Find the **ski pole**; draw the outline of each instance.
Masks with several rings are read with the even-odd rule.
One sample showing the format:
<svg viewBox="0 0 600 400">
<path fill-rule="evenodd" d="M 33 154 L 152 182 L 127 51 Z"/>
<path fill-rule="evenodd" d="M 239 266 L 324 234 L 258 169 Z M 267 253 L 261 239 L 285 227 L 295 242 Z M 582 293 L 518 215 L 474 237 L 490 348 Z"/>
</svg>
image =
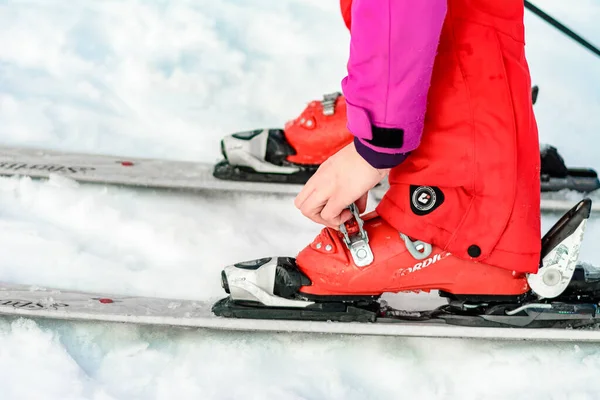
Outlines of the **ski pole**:
<svg viewBox="0 0 600 400">
<path fill-rule="evenodd" d="M 589 42 L 555 19 L 531 3 L 529 1 L 525 0 L 525 8 L 526 8 L 550 24 L 569 37 L 595 54 L 595 55 L 600 56 L 600 50 Z"/>
</svg>

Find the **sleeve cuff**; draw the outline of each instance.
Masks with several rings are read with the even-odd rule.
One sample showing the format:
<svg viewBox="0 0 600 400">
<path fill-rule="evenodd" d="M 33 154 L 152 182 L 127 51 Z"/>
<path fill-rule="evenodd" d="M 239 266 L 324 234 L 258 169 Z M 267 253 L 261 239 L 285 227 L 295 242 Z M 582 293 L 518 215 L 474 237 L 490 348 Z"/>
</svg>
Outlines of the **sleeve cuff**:
<svg viewBox="0 0 600 400">
<path fill-rule="evenodd" d="M 377 169 L 386 169 L 395 167 L 403 162 L 407 157 L 409 153 L 399 153 L 391 154 L 378 152 L 363 144 L 359 138 L 355 137 L 354 140 L 354 144 L 357 151 L 370 165 Z"/>
</svg>

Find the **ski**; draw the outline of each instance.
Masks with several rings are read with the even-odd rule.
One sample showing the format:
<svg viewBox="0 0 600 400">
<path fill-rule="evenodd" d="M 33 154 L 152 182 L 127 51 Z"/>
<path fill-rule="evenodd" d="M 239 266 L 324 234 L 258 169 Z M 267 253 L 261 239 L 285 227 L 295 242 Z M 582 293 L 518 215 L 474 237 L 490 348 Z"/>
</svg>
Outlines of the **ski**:
<svg viewBox="0 0 600 400">
<path fill-rule="evenodd" d="M 303 182 L 299 183 L 280 182 L 287 176 L 279 173 L 279 179 L 265 179 L 257 181 L 228 180 L 215 177 L 215 171 L 222 166 L 222 162 L 215 165 L 206 163 L 150 158 L 128 157 L 21 147 L 0 146 L 0 176 L 27 176 L 34 179 L 48 179 L 54 175 L 66 177 L 82 183 L 87 183 L 166 190 L 176 190 L 196 192 L 213 191 L 283 195 L 295 195 L 301 190 Z M 595 195 L 596 179 L 594 171 L 581 169 L 579 173 L 581 179 L 570 175 L 565 178 L 542 177 L 542 194 L 541 207 L 543 212 L 566 212 L 571 206 L 573 200 L 581 199 L 585 193 L 574 189 L 583 187 Z M 376 201 L 380 200 L 388 187 L 385 181 L 370 191 Z M 597 204 L 592 211 L 597 209 Z"/>
<path fill-rule="evenodd" d="M 421 294 L 400 293 L 384 300 L 384 295 L 309 295 L 298 292 L 302 286 L 311 286 L 311 281 L 297 266 L 292 257 L 268 257 L 227 266 L 221 273 L 221 286 L 229 296 L 216 301 L 127 296 L 85 292 L 0 282 L 0 315 L 91 322 L 111 322 L 170 327 L 201 328 L 226 331 L 308 333 L 380 336 L 489 339 L 502 340 L 540 340 L 600 342 L 600 269 L 578 262 L 579 250 L 591 208 L 591 200 L 584 199 L 568 211 L 542 238 L 541 266 L 537 274 L 529 274 L 527 281 L 531 291 L 516 295 L 457 295 L 440 290 L 435 307 L 417 307 Z M 349 244 L 359 257 L 363 248 L 362 224 L 357 221 L 357 231 L 348 232 Z M 405 239 L 417 251 L 426 244 Z M 394 307 L 388 303 L 397 301 L 405 307 Z M 358 219 L 356 207 L 351 211 Z"/>
<path fill-rule="evenodd" d="M 110 155 L 70 152 L 35 148 L 0 146 L 0 176 L 27 176 L 34 179 L 48 179 L 53 176 L 67 177 L 78 182 L 120 186 L 170 190 L 195 191 L 209 190 L 226 191 L 285 194 L 295 193 L 298 189 L 292 186 L 250 182 L 234 182 L 217 179 L 213 175 L 214 164 L 151 158 L 125 157 Z"/>
<path fill-rule="evenodd" d="M 235 181 L 219 179 L 214 176 L 215 165 L 207 163 L 164 159 L 135 157 L 125 157 L 101 154 L 73 152 L 36 148 L 0 146 L 0 176 L 12 177 L 25 176 L 35 179 L 48 179 L 54 176 L 65 177 L 81 183 L 86 183 L 165 190 L 175 190 L 195 192 L 208 191 L 238 192 L 247 193 L 285 195 L 295 195 L 301 190 L 302 184 L 281 183 L 277 182 Z M 384 187 L 373 189 L 373 193 L 379 200 L 383 194 Z"/>
<path fill-rule="evenodd" d="M 162 298 L 121 296 L 112 294 L 91 293 L 8 283 L 0 283 L 0 315 L 5 316 L 86 322 L 109 322 L 153 326 L 198 328 L 221 331 L 357 335 L 432 338 L 445 338 L 509 340 L 585 342 L 600 342 L 600 330 L 590 329 L 526 328 L 489 327 L 450 325 L 435 320 L 417 321 L 381 318 L 374 322 L 340 322 L 274 319 L 247 319 L 227 318 L 216 316 L 211 312 L 211 302 Z M 599 319 L 600 315 L 590 314 L 589 319 Z"/>
</svg>

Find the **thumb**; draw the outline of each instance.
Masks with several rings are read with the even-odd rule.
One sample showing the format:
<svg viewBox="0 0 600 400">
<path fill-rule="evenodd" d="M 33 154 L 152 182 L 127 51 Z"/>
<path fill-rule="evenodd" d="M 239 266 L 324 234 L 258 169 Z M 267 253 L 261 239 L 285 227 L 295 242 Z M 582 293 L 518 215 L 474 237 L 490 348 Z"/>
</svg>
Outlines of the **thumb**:
<svg viewBox="0 0 600 400">
<path fill-rule="evenodd" d="M 364 194 L 358 199 L 357 199 L 355 203 L 358 209 L 358 212 L 361 214 L 365 212 L 367 206 L 368 198 L 368 192 Z"/>
<path fill-rule="evenodd" d="M 340 226 L 350 220 L 353 216 L 350 210 L 348 209 L 344 209 L 331 225 L 327 225 L 331 228 L 338 231 L 340 230 Z"/>
</svg>

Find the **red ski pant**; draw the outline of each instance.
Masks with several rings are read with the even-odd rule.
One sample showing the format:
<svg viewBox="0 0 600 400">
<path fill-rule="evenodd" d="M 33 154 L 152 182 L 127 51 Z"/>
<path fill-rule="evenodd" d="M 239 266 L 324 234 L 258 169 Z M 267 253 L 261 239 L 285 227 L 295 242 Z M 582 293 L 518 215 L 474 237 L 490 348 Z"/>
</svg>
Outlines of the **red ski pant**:
<svg viewBox="0 0 600 400">
<path fill-rule="evenodd" d="M 428 106 L 421 144 L 404 162 L 389 173 L 390 188 L 377 208 L 378 213 L 398 230 L 412 237 L 438 245 L 460 258 L 484 263 L 519 272 L 538 272 L 540 253 L 540 166 L 538 133 L 532 106 L 530 73 L 525 55 L 523 16 L 524 4 L 522 0 L 448 0 L 448 11 L 442 32 L 428 97 Z M 341 5 L 346 24 L 350 28 L 349 0 L 342 0 Z"/>
</svg>

